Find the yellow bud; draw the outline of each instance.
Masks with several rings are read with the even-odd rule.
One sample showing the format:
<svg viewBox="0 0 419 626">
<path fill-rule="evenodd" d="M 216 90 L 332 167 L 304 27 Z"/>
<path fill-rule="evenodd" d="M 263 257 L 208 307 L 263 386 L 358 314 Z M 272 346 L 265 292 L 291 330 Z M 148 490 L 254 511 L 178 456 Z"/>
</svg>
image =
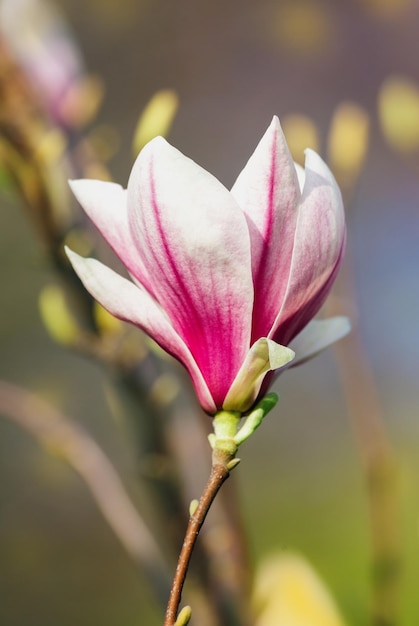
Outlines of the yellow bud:
<svg viewBox="0 0 419 626">
<path fill-rule="evenodd" d="M 64 291 L 58 286 L 51 285 L 42 289 L 39 296 L 39 308 L 41 317 L 44 324 L 51 337 L 59 344 L 70 345 L 76 341 L 80 334 L 78 326 L 68 307 L 65 297 Z"/>
<path fill-rule="evenodd" d="M 81 229 L 73 228 L 66 236 L 64 241 L 64 245 L 73 250 L 77 250 L 78 253 L 83 256 L 88 256 L 92 253 L 93 247 L 93 243 L 90 237 L 87 232 Z"/>
<path fill-rule="evenodd" d="M 177 95 L 173 90 L 168 89 L 158 91 L 151 99 L 142 112 L 139 118 L 134 135 L 133 148 L 134 153 L 137 154 L 145 144 L 158 135 L 166 136 L 170 130 L 179 105 L 179 100 Z"/>
<path fill-rule="evenodd" d="M 43 163 L 54 163 L 62 157 L 67 147 L 67 142 L 63 133 L 55 128 L 42 133 L 37 144 L 36 155 Z"/>
<path fill-rule="evenodd" d="M 342 177 L 344 179 L 338 182 L 348 183 L 352 183 L 359 173 L 364 161 L 368 146 L 369 134 L 369 120 L 367 112 L 357 104 L 350 102 L 342 102 L 335 110 L 332 121 L 328 139 L 328 149 L 329 163 L 333 172 L 338 178 Z"/>
<path fill-rule="evenodd" d="M 161 374 L 154 382 L 152 386 L 150 395 L 154 402 L 155 402 L 160 406 L 166 406 L 174 400 L 180 391 L 180 386 L 176 377 L 170 374 Z"/>
<path fill-rule="evenodd" d="M 100 332 L 107 335 L 116 335 L 122 330 L 123 326 L 122 322 L 116 318 L 112 315 L 97 302 L 95 300 L 93 307 L 93 313 L 95 322 Z"/>
<path fill-rule="evenodd" d="M 194 499 L 190 502 L 189 509 L 189 515 L 192 517 L 196 511 L 199 505 L 199 500 L 195 499 Z"/>
<path fill-rule="evenodd" d="M 286 116 L 282 119 L 282 126 L 293 160 L 301 164 L 304 164 L 304 152 L 307 147 L 319 152 L 319 135 L 318 130 L 314 122 L 309 118 L 301 114 L 294 113 Z"/>
<path fill-rule="evenodd" d="M 380 90 L 378 98 L 378 107 L 379 119 L 383 133 L 392 147 L 401 151 L 409 153 L 419 149 L 419 87 L 416 82 L 400 75 L 394 75 L 387 78 L 383 83 Z"/>
<path fill-rule="evenodd" d="M 187 626 L 191 618 L 192 611 L 190 606 L 185 606 L 180 612 L 177 618 L 174 626 Z"/>
</svg>

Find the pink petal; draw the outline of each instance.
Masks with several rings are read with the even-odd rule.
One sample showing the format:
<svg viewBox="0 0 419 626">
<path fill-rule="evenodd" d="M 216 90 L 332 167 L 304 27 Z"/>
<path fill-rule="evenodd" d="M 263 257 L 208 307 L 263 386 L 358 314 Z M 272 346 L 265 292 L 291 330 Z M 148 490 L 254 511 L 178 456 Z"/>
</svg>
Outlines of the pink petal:
<svg viewBox="0 0 419 626">
<path fill-rule="evenodd" d="M 116 183 L 93 180 L 74 180 L 69 182 L 72 191 L 90 219 L 132 275 L 139 281 L 152 293 L 152 286 L 149 281 L 139 253 L 133 240 L 129 226 L 127 203 L 127 191 Z"/>
<path fill-rule="evenodd" d="M 187 369 L 191 377 L 200 403 L 204 410 L 212 414 L 216 412 L 216 406 L 205 381 L 193 357 L 181 337 L 177 334 L 163 310 L 146 291 L 140 288 L 94 259 L 84 259 L 66 247 L 66 252 L 76 272 L 86 288 L 95 299 L 114 316 L 120 319 L 131 323 L 140 328 L 156 341 L 162 348 L 180 361 Z"/>
<path fill-rule="evenodd" d="M 161 138 L 157 138 L 148 144 L 140 154 L 133 169 L 128 186 L 128 207 L 131 229 L 137 248 L 141 250 L 144 266 L 152 284 L 155 297 L 166 312 L 178 334 L 183 338 L 207 382 L 217 406 L 221 405 L 233 379 L 246 355 L 250 342 L 253 296 L 249 236 L 246 221 L 241 210 L 227 189 L 216 179 Z"/>
<path fill-rule="evenodd" d="M 231 192 L 245 213 L 248 221 L 251 240 L 253 278 L 255 290 L 254 314 L 252 340 L 265 336 L 270 330 L 282 303 L 287 285 L 292 257 L 300 191 L 296 169 L 287 146 L 278 118 L 274 117 L 270 126 L 234 185 Z"/>
<path fill-rule="evenodd" d="M 266 338 L 260 338 L 250 349 L 236 377 L 231 386 L 223 404 L 223 409 L 229 411 L 235 411 L 244 412 L 251 408 L 259 393 L 264 378 L 266 373 L 283 367 L 290 363 L 296 354 L 290 349 Z"/>
<path fill-rule="evenodd" d="M 283 304 L 269 334 L 274 340 L 286 344 L 305 327 L 322 305 L 331 288 L 342 260 L 345 244 L 346 233 L 342 200 L 339 189 L 329 169 L 315 152 L 306 150 L 306 177 L 298 216 L 290 275 Z"/>
</svg>

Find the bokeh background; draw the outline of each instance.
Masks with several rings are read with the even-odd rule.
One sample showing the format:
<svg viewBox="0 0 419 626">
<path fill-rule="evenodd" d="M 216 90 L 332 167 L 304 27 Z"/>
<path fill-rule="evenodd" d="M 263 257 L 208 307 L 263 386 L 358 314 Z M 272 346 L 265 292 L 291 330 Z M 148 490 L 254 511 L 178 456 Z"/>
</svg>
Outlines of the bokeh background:
<svg viewBox="0 0 419 626">
<path fill-rule="evenodd" d="M 418 412 L 419 228 L 419 4 L 414 0 L 266 0 L 252 1 L 56 0 L 78 41 L 87 71 L 102 78 L 106 94 L 95 125 L 107 134 L 112 148 L 109 166 L 116 181 L 126 185 L 132 159 L 132 137 L 140 112 L 158 89 L 171 88 L 178 93 L 180 105 L 168 140 L 230 186 L 275 113 L 292 135 L 296 115 L 303 116 L 313 144 L 327 159 L 329 132 L 336 109 L 347 100 L 357 104 L 369 118 L 368 150 L 355 188 L 347 198 L 348 240 L 358 302 L 354 305 L 338 287 L 333 300 L 341 313 L 347 310 L 358 330 L 371 363 L 385 422 L 398 464 L 401 527 L 404 550 L 402 606 L 402 626 L 417 626 L 419 620 L 418 578 L 419 574 L 419 416 Z M 329 586 L 348 624 L 367 624 L 369 563 L 368 513 L 362 471 L 332 349 L 312 362 L 284 375 L 277 384 L 280 404 L 241 453 L 243 463 L 236 472 L 254 562 L 276 549 L 292 549 L 305 555 Z M 12 422 L 0 419 L 0 623 L 6 626 L 70 626 L 158 624 L 161 617 L 147 590 L 147 586 L 102 519 L 79 477 L 64 462 L 39 446 Z M 84 424 L 113 459 L 136 498 L 135 454 L 130 425 L 115 421 L 106 399 L 106 380 L 100 367 L 55 345 L 41 322 L 38 306 L 39 291 L 54 279 L 22 206 L 11 195 L 2 194 L 0 217 L 1 275 L 0 377 L 40 393 Z"/>
</svg>

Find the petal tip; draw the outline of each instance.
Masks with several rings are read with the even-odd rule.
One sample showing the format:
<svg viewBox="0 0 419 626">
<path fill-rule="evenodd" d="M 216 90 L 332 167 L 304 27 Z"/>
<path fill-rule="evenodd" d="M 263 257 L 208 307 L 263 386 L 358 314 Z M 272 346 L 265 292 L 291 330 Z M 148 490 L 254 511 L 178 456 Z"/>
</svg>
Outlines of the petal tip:
<svg viewBox="0 0 419 626">
<path fill-rule="evenodd" d="M 72 250 L 66 245 L 64 245 L 64 250 L 66 255 L 70 262 L 73 266 L 79 262 L 79 258 L 80 259 L 84 258 L 82 257 Z"/>
<path fill-rule="evenodd" d="M 278 129 L 281 127 L 280 121 L 278 116 L 277 115 L 273 115 L 271 123 L 271 126 Z"/>
<path fill-rule="evenodd" d="M 76 194 L 76 190 L 82 186 L 83 186 L 83 183 L 86 182 L 84 179 L 68 179 L 68 185 L 75 195 Z"/>
<path fill-rule="evenodd" d="M 328 180 L 336 184 L 334 177 L 330 169 L 326 163 L 322 158 L 317 152 L 310 148 L 306 148 L 304 152 L 305 154 L 305 170 L 309 170 Z"/>
<path fill-rule="evenodd" d="M 161 150 L 167 149 L 168 147 L 172 147 L 167 140 L 163 137 L 159 135 L 150 140 L 143 148 L 140 154 L 145 153 L 152 151 Z"/>
<path fill-rule="evenodd" d="M 97 184 L 103 182 L 92 179 L 69 179 L 68 182 L 70 188 L 72 192 L 78 201 L 83 205 L 83 201 L 87 198 L 90 191 L 95 189 Z M 115 185 L 115 183 L 106 183 L 111 184 Z"/>
</svg>

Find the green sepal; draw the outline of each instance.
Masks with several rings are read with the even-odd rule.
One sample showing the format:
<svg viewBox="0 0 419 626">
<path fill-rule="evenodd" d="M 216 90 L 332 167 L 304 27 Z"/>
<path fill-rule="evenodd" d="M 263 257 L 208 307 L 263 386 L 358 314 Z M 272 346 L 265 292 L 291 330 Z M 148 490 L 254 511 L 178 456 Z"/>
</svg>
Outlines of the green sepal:
<svg viewBox="0 0 419 626">
<path fill-rule="evenodd" d="M 234 437 L 234 441 L 238 447 L 251 436 L 260 425 L 267 414 L 274 408 L 278 401 L 278 395 L 274 393 L 270 393 L 263 397 L 247 417 L 243 425 Z"/>
<path fill-rule="evenodd" d="M 219 458 L 218 452 L 225 457 L 229 457 L 234 458 L 238 448 L 243 442 L 247 440 L 260 425 L 265 416 L 273 409 L 279 399 L 276 393 L 270 393 L 262 398 L 246 418 L 240 429 L 239 426 L 242 416 L 239 412 L 229 411 L 219 411 L 214 417 L 213 422 L 214 432 L 207 436 L 214 453 L 217 453 L 215 458 Z"/>
</svg>

